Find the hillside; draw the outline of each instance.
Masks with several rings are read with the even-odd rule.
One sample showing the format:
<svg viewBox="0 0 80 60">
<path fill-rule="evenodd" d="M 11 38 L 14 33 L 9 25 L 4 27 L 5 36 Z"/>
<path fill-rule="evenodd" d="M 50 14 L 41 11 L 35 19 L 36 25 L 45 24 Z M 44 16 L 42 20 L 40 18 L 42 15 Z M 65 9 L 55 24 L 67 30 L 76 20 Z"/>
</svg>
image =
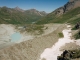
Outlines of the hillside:
<svg viewBox="0 0 80 60">
<path fill-rule="evenodd" d="M 36 24 L 40 24 L 53 23 L 69 23 L 74 24 L 79 21 L 80 17 L 79 19 L 80 15 L 80 0 L 71 0 L 68 2 L 63 6 L 57 9 L 46 16 L 38 21 Z"/>
<path fill-rule="evenodd" d="M 9 8 L 5 6 L 4 7 L 0 7 L 0 23 L 3 24 L 9 24 L 7 23 L 12 24 L 22 24 L 26 23 L 24 24 L 29 23 L 34 23 L 39 19 L 47 15 L 47 13 L 43 11 L 40 12 L 35 9 L 25 10 L 23 10 L 18 7 L 13 8 Z"/>
</svg>

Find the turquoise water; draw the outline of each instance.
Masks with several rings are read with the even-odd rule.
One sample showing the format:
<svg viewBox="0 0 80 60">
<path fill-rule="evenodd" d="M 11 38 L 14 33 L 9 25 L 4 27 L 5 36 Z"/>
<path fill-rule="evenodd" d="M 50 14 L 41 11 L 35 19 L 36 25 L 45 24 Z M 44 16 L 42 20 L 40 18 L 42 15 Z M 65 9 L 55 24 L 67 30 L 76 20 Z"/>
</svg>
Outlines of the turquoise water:
<svg viewBox="0 0 80 60">
<path fill-rule="evenodd" d="M 15 42 L 20 40 L 22 36 L 19 32 L 17 32 L 11 35 L 11 42 Z"/>
</svg>

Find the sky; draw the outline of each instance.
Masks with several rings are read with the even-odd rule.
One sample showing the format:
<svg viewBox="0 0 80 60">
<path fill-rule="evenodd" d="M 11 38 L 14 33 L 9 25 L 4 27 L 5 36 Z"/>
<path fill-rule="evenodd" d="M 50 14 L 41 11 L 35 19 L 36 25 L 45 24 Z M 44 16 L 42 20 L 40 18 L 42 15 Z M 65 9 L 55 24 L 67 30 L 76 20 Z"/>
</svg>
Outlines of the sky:
<svg viewBox="0 0 80 60">
<path fill-rule="evenodd" d="M 0 0 L 0 7 L 6 6 L 10 8 L 15 8 L 17 6 L 22 9 L 26 10 L 31 9 L 36 9 L 40 11 L 44 11 L 48 13 L 49 13 L 62 6 L 68 2 L 70 0 Z"/>
</svg>

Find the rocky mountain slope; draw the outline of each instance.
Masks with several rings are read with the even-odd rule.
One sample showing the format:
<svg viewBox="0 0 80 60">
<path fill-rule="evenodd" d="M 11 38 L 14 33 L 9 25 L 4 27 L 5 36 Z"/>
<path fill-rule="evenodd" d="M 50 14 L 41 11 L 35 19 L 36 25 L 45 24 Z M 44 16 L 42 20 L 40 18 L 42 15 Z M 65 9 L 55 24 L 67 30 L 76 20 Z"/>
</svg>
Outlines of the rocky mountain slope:
<svg viewBox="0 0 80 60">
<path fill-rule="evenodd" d="M 80 15 L 80 0 L 71 0 L 68 2 L 63 6 L 57 9 L 49 14 L 45 17 L 39 20 L 37 23 L 38 24 L 52 23 L 62 23 L 69 22 L 67 23 L 71 22 L 69 23 L 74 22 L 76 22 L 74 21 L 78 22 L 80 18 L 79 19 Z"/>
<path fill-rule="evenodd" d="M 9 8 L 5 6 L 4 7 L 0 7 L 0 23 L 4 23 L 15 24 L 28 23 L 33 23 L 34 21 L 34 23 L 39 19 L 47 15 L 46 11 L 45 13 L 44 11 L 40 12 L 35 9 L 25 10 L 21 9 L 18 7 L 13 8 Z"/>
<path fill-rule="evenodd" d="M 40 55 L 44 50 L 46 48 L 50 47 L 57 42 L 58 38 L 59 38 L 58 33 L 60 33 L 65 27 L 65 25 L 64 24 L 60 24 L 56 26 L 58 28 L 51 33 L 42 37 L 40 37 L 30 40 L 23 42 L 22 42 L 18 44 L 12 45 L 14 46 L 7 47 L 3 49 L 0 50 L 0 60 L 6 60 L 4 59 L 9 60 L 39 60 L 40 59 Z M 63 27 L 60 27 L 61 26 Z M 54 37 L 54 38 L 53 39 L 53 37 Z"/>
</svg>

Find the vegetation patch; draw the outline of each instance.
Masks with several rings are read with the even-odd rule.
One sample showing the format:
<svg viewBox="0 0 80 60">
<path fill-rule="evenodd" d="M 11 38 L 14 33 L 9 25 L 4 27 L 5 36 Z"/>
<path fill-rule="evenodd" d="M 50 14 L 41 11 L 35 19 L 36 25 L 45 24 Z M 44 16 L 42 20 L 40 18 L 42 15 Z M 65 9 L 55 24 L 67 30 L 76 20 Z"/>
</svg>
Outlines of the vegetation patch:
<svg viewBox="0 0 80 60">
<path fill-rule="evenodd" d="M 58 33 L 60 38 L 64 37 L 63 33 Z"/>
<path fill-rule="evenodd" d="M 44 28 L 43 30 L 44 26 L 42 25 L 38 25 L 32 24 L 34 25 L 28 25 L 26 29 L 27 32 L 31 32 L 39 35 L 40 33 L 41 35 L 44 31 Z"/>
<path fill-rule="evenodd" d="M 78 28 L 74 27 L 70 30 L 78 30 L 76 29 Z"/>
<path fill-rule="evenodd" d="M 80 39 L 80 31 L 74 35 L 74 38 L 77 39 L 75 40 Z"/>
<path fill-rule="evenodd" d="M 78 32 L 73 35 L 75 36 L 73 36 L 76 40 L 79 39 L 80 39 L 80 29 L 79 31 L 80 27 L 80 21 L 78 22 L 77 23 L 72 29 L 73 30 L 78 30 Z"/>
</svg>

